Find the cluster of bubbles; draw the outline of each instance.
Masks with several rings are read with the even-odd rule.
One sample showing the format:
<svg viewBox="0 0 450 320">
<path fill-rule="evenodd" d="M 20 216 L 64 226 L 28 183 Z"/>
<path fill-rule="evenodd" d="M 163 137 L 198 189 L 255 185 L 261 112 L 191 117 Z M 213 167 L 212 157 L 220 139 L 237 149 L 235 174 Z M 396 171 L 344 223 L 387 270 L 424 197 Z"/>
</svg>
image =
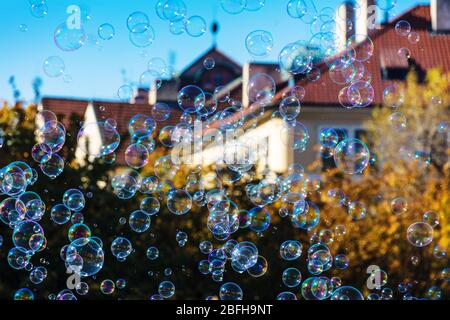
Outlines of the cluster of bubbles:
<svg viewBox="0 0 450 320">
<path fill-rule="evenodd" d="M 288 265 L 281 273 L 281 282 L 287 289 L 276 296 L 277 300 L 297 300 L 297 290 L 305 300 L 365 300 L 361 291 L 351 286 L 343 285 L 340 277 L 327 277 L 328 272 L 347 270 L 352 263 L 345 252 L 332 253 L 331 244 L 346 237 L 347 230 L 344 225 L 315 230 L 321 220 L 320 204 L 310 200 L 321 193 L 321 176 L 307 173 L 301 165 L 295 163 L 282 175 L 264 172 L 262 179 L 253 181 L 252 170 L 255 166 L 240 140 L 226 145 L 223 160 L 214 164 L 214 178 L 203 176 L 200 167 L 192 168 L 183 186 L 175 185 L 174 180 L 181 167 L 168 155 L 159 155 L 152 164 L 153 173 L 144 171 L 158 143 L 169 149 L 191 143 L 195 137 L 194 126 L 199 121 L 208 127 L 237 132 L 249 121 L 258 120 L 277 99 L 277 84 L 272 76 L 262 71 L 251 75 L 245 88 L 248 105 L 231 97 L 228 87 L 218 86 L 210 93 L 194 84 L 185 85 L 177 92 L 176 103 L 183 114 L 175 125 L 159 126 L 171 117 L 173 109 L 163 102 L 157 102 L 151 107 L 150 114 L 134 114 L 127 124 L 128 143 L 124 152 L 124 159 L 128 169 L 116 172 L 111 179 L 111 188 L 118 198 L 124 200 L 139 198 L 139 207 L 120 219 L 120 225 L 128 224 L 132 232 L 139 234 L 147 232 L 163 206 L 177 219 L 189 215 L 194 208 L 202 208 L 205 214 L 207 233 L 218 245 L 204 239 L 197 247 L 204 256 L 197 264 L 198 272 L 221 284 L 218 294 L 221 300 L 243 300 L 243 291 L 237 283 L 224 281 L 225 274 L 230 271 L 256 278 L 264 276 L 269 270 L 269 264 L 254 242 L 231 239 L 243 228 L 261 237 L 269 232 L 275 219 L 284 218 L 295 228 L 311 234 L 308 244 L 296 240 L 285 240 L 279 246 L 279 257 Z M 287 4 L 287 15 L 309 25 L 313 37 L 284 45 L 278 56 L 279 71 L 315 82 L 322 76 L 319 61 L 327 68 L 330 79 L 341 87 L 338 96 L 339 104 L 348 109 L 363 108 L 372 104 L 374 97 L 371 75 L 367 68 L 374 51 L 374 44 L 368 35 L 353 35 L 341 49 L 335 41 L 340 19 L 331 8 L 317 9 L 309 0 L 290 0 Z M 38 194 L 26 189 L 38 180 L 38 173 L 24 162 L 15 161 L 0 169 L 0 194 L 7 196 L 0 204 L 0 220 L 13 230 L 12 239 L 14 246 L 8 253 L 7 260 L 12 269 L 29 271 L 29 279 L 34 284 L 42 283 L 47 278 L 47 269 L 43 266 L 34 267 L 30 259 L 47 247 L 47 239 L 40 223 L 47 207 Z M 60 250 L 60 257 L 69 272 L 82 278 L 73 291 L 66 289 L 48 298 L 54 300 L 75 300 L 91 291 L 85 278 L 96 276 L 104 266 L 106 248 L 101 240 L 84 221 L 85 196 L 79 189 L 69 189 L 64 192 L 61 202 L 50 208 L 50 220 L 57 225 L 68 225 L 67 242 Z M 54 180 L 64 169 L 64 159 L 59 155 L 66 141 L 66 128 L 51 111 L 40 111 L 37 116 L 36 142 L 31 151 L 31 156 L 38 164 L 43 174 Z M 322 128 L 319 133 L 319 144 L 322 157 L 333 160 L 338 170 L 350 175 L 363 173 L 373 159 L 366 144 L 338 129 Z M 291 151 L 304 152 L 311 140 L 307 127 L 299 121 L 306 92 L 304 87 L 296 84 L 283 91 L 272 117 L 280 119 L 280 139 Z M 82 124 L 77 136 L 77 151 L 106 164 L 114 164 L 121 139 L 116 120 L 110 118 L 103 121 Z M 181 0 L 162 0 L 155 3 L 157 16 L 168 23 L 171 34 L 201 37 L 206 31 L 206 21 L 200 16 L 188 16 L 186 3 Z M 156 37 L 147 13 L 136 11 L 129 15 L 126 22 L 130 41 L 135 47 L 144 48 L 150 46 Z M 435 227 L 439 225 L 439 214 L 427 210 L 420 221 L 413 222 L 406 230 L 406 239 L 412 246 L 420 248 L 431 244 Z M 171 78 L 175 72 L 160 58 L 152 58 L 139 78 L 139 87 L 148 90 L 161 88 L 164 78 Z M 361 200 L 351 199 L 340 189 L 329 189 L 326 196 L 333 207 L 342 207 L 352 221 L 360 221 L 370 214 L 369 209 Z M 57 47 L 64 51 L 75 51 L 86 43 L 85 28 L 71 28 L 64 22 L 56 28 L 54 39 Z M 250 55 L 256 58 L 267 57 L 273 50 L 273 35 L 267 30 L 254 30 L 246 36 L 245 45 Z M 380 268 L 370 271 L 369 277 L 378 287 L 365 298 L 370 300 L 391 299 L 394 291 L 388 287 L 388 274 Z M 265 0 L 220 0 L 221 7 L 229 14 L 238 14 L 244 11 L 256 11 L 264 7 Z M 112 256 L 119 262 L 125 262 L 138 246 L 121 234 L 108 245 Z M 404 104 L 404 91 L 398 84 L 391 84 L 383 90 L 383 102 L 394 110 Z M 223 186 L 245 181 L 245 195 L 251 205 L 246 209 L 240 208 Z M 43 69 L 48 76 L 53 78 L 65 76 L 65 63 L 59 56 L 51 56 L 44 61 Z M 173 298 L 177 290 L 171 281 L 161 281 L 151 300 L 160 300 Z M 413 44 L 419 42 L 419 34 L 412 32 L 409 22 L 402 20 L 395 25 L 395 32 Z M 100 282 L 100 291 L 105 295 L 112 295 L 115 291 L 126 287 L 126 279 L 106 279 Z M 389 202 L 393 215 L 399 217 L 408 211 L 408 201 L 397 196 Z M 97 30 L 99 38 L 106 41 L 115 38 L 115 27 L 108 23 L 102 23 Z M 398 130 L 406 128 L 406 117 L 397 110 L 389 116 L 389 123 Z M 134 94 L 133 85 L 123 84 L 116 93 L 122 101 L 129 101 Z M 33 16 L 47 15 L 46 2 L 32 0 L 31 4 Z M 15 300 L 34 300 L 34 292 L 27 288 L 20 288 L 14 295 Z M 188 233 L 178 229 L 174 241 L 183 248 L 190 242 Z M 157 246 L 146 247 L 145 256 L 150 261 L 158 260 L 161 254 Z M 440 299 L 440 287 L 433 286 L 425 293 L 429 299 Z M 433 249 L 434 257 L 441 259 L 446 256 L 446 249 L 437 244 Z M 213 70 L 216 63 L 211 56 L 202 61 L 204 69 Z M 407 298 L 410 284 L 401 283 L 397 290 Z M 279 203 L 279 217 L 274 217 L 268 206 Z M 439 123 L 438 132 L 448 133 L 448 121 Z M 442 270 L 440 277 L 449 283 L 450 272 L 449 268 Z M 307 269 L 302 273 L 296 263 L 304 257 Z M 101 137 L 98 143 L 87 143 L 93 135 Z M 235 153 L 244 154 L 239 161 L 230 160 Z M 165 268 L 164 275 L 170 276 L 173 269 Z M 410 261 L 417 265 L 419 257 L 413 256 Z M 82 15 L 82 21 L 89 20 L 89 15 Z M 355 27 L 345 21 L 346 28 Z M 378 6 L 388 9 L 381 1 Z M 4 241 L 0 235 L 0 248 Z"/>
<path fill-rule="evenodd" d="M 175 35 L 179 35 L 186 34 L 194 38 L 199 37 L 205 34 L 207 29 L 206 22 L 204 18 L 198 15 L 188 16 L 186 3 L 182 0 L 159 0 L 156 4 L 156 13 L 159 18 L 169 23 L 169 31 Z"/>
</svg>

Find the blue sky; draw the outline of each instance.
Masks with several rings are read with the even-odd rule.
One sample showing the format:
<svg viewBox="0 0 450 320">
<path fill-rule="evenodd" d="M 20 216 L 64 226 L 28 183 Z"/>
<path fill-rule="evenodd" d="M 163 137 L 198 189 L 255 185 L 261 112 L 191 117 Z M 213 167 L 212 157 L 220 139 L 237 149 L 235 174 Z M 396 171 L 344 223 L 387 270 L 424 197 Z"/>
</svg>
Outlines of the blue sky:
<svg viewBox="0 0 450 320">
<path fill-rule="evenodd" d="M 30 11 L 30 0 L 0 0 L 0 37 L 2 45 L 0 51 L 0 99 L 13 100 L 12 90 L 8 82 L 10 76 L 15 75 L 17 86 L 26 100 L 33 99 L 32 80 L 38 76 L 43 79 L 42 94 L 48 96 L 113 99 L 117 98 L 117 90 L 124 82 L 123 69 L 127 79 L 137 81 L 146 68 L 149 60 L 154 57 L 160 57 L 168 62 L 170 54 L 174 55 L 174 68 L 179 71 L 211 46 L 212 42 L 209 26 L 214 19 L 220 23 L 220 30 L 217 41 L 218 48 L 242 64 L 251 59 L 244 45 L 246 35 L 252 31 L 260 29 L 271 31 L 275 43 L 271 54 L 262 61 L 276 61 L 279 51 L 288 43 L 310 37 L 309 26 L 299 20 L 289 17 L 286 11 L 287 0 L 267 0 L 263 8 L 255 12 L 245 11 L 236 15 L 227 14 L 220 6 L 220 0 L 185 0 L 188 16 L 199 15 L 205 19 L 208 25 L 208 32 L 199 38 L 194 38 L 187 35 L 175 36 L 169 32 L 168 23 L 157 17 L 155 10 L 156 0 L 47 0 L 48 14 L 43 18 L 34 18 Z M 66 8 L 74 4 L 89 9 L 92 18 L 84 27 L 88 34 L 97 35 L 98 26 L 104 23 L 111 23 L 115 28 L 115 37 L 108 41 L 100 40 L 102 49 L 87 45 L 73 52 L 63 52 L 54 45 L 53 36 L 56 27 L 67 19 Z M 134 11 L 143 11 L 149 16 L 151 25 L 155 31 L 155 40 L 152 45 L 144 49 L 135 47 L 130 43 L 126 23 L 127 17 Z M 64 82 L 62 77 L 50 78 L 43 73 L 42 64 L 48 56 L 59 56 L 65 61 L 66 71 L 73 80 L 69 83 Z M 415 1 L 397 0 L 398 6 L 391 12 L 395 15 L 415 5 Z M 318 10 L 327 7 L 335 8 L 343 1 L 327 0 L 314 1 Z M 18 31 L 21 24 L 27 25 L 28 31 L 24 32 Z"/>
</svg>

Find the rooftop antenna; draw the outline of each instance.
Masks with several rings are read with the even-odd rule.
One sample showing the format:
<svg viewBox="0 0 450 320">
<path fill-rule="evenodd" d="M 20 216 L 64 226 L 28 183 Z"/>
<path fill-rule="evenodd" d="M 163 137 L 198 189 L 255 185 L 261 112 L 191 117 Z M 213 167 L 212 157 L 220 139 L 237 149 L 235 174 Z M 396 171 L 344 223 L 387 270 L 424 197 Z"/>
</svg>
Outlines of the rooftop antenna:
<svg viewBox="0 0 450 320">
<path fill-rule="evenodd" d="M 384 11 L 383 24 L 387 24 L 389 22 L 390 16 L 390 9 L 388 9 L 392 7 L 392 0 L 387 0 L 386 8 Z"/>
<path fill-rule="evenodd" d="M 213 44 L 212 42 L 213 49 L 217 47 L 217 35 L 219 31 L 220 27 L 218 22 L 217 19 L 217 5 L 213 6 L 213 21 L 211 25 L 212 40 Z"/>
</svg>

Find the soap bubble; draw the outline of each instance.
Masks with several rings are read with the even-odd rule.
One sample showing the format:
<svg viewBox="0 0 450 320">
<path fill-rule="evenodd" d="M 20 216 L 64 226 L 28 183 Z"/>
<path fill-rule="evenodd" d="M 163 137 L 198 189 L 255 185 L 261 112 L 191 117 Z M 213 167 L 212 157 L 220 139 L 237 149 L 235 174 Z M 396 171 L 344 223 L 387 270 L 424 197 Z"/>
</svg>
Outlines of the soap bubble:
<svg viewBox="0 0 450 320">
<path fill-rule="evenodd" d="M 22 288 L 18 290 L 17 290 L 14 295 L 14 300 L 19 300 L 23 301 L 30 300 L 34 300 L 34 294 L 30 289 L 26 288 Z"/>
<path fill-rule="evenodd" d="M 428 224 L 433 228 L 439 225 L 439 214 L 434 211 L 428 211 L 423 214 L 423 222 L 424 222 Z"/>
<path fill-rule="evenodd" d="M 396 198 L 394 198 L 391 202 L 391 208 L 392 212 L 396 215 L 400 215 L 406 212 L 408 208 L 408 204 L 406 200 L 404 198 L 398 197 Z"/>
<path fill-rule="evenodd" d="M 149 247 L 146 252 L 146 255 L 149 260 L 156 260 L 159 256 L 159 250 L 155 247 Z"/>
<path fill-rule="evenodd" d="M 192 16 L 187 19 L 185 23 L 185 27 L 187 34 L 188 34 L 193 37 L 199 37 L 203 35 L 206 31 L 206 22 L 202 17 L 198 16 Z"/>
<path fill-rule="evenodd" d="M 291 121 L 296 119 L 296 118 L 299 114 L 301 110 L 301 105 L 299 100 L 294 96 L 288 96 L 281 101 L 279 108 L 280 113 L 285 120 L 287 121 Z"/>
<path fill-rule="evenodd" d="M 178 231 L 176 235 L 176 240 L 178 244 L 180 247 L 184 247 L 188 240 L 188 237 L 186 233 L 182 231 Z"/>
<path fill-rule="evenodd" d="M 74 211 L 79 211 L 83 209 L 85 205 L 85 200 L 84 196 L 82 192 L 76 189 L 70 189 L 65 192 L 63 196 L 63 202 L 66 207 Z"/>
<path fill-rule="evenodd" d="M 46 75 L 53 78 L 58 77 L 64 74 L 65 70 L 65 64 L 63 60 L 60 57 L 56 56 L 53 56 L 49 57 L 45 60 L 43 65 L 43 69 Z"/>
<path fill-rule="evenodd" d="M 83 27 L 70 29 L 67 25 L 67 23 L 61 23 L 56 29 L 54 33 L 54 42 L 58 48 L 64 51 L 74 51 L 79 49 L 85 44 L 86 40 L 86 35 L 85 31 Z"/>
<path fill-rule="evenodd" d="M 82 223 L 77 223 L 72 225 L 69 229 L 68 233 L 68 237 L 70 241 L 73 241 L 77 239 L 83 238 L 87 238 L 91 237 L 91 232 L 90 228 L 86 225 Z"/>
<path fill-rule="evenodd" d="M 131 253 L 133 249 L 132 246 L 131 242 L 127 239 L 123 237 L 118 237 L 113 240 L 113 241 L 111 245 L 111 251 L 114 256 L 120 261 L 122 261 L 126 259 Z"/>
<path fill-rule="evenodd" d="M 362 173 L 369 163 L 370 155 L 369 149 L 367 147 L 363 142 L 357 139 L 345 139 L 339 143 L 336 147 L 334 151 L 334 158 L 337 168 L 343 171 L 348 174 L 357 174 Z"/>
<path fill-rule="evenodd" d="M 259 57 L 263 57 L 269 55 L 273 48 L 273 38 L 271 33 L 267 31 L 261 30 L 256 30 L 248 34 L 245 41 L 246 47 L 249 53 L 253 56 Z"/>
<path fill-rule="evenodd" d="M 146 231 L 150 227 L 151 221 L 151 216 L 145 212 L 141 210 L 136 210 L 130 214 L 128 221 L 130 226 L 132 230 L 138 233 L 141 233 Z"/>
<path fill-rule="evenodd" d="M 179 106 L 182 110 L 190 113 L 194 113 L 199 110 L 200 110 L 204 107 L 206 98 L 203 90 L 196 86 L 192 85 L 189 85 L 184 87 L 178 92 L 177 97 L 177 101 Z"/>
<path fill-rule="evenodd" d="M 185 213 L 189 212 L 192 206 L 192 198 L 189 193 L 185 191 L 180 189 L 178 190 L 174 190 L 170 191 L 167 196 L 167 207 L 169 211 L 175 214 L 180 215 L 187 214 Z"/>
<path fill-rule="evenodd" d="M 270 103 L 275 94 L 276 88 L 275 82 L 274 82 L 273 78 L 268 75 L 264 73 L 258 73 L 253 75 L 249 81 L 247 89 L 248 93 L 249 100 L 252 102 L 263 103 Z"/>
<path fill-rule="evenodd" d="M 230 14 L 238 14 L 242 12 L 246 8 L 247 0 L 221 0 L 221 6 L 224 11 Z"/>
<path fill-rule="evenodd" d="M 262 232 L 266 230 L 270 225 L 270 219 L 271 221 L 270 213 L 266 208 L 256 207 L 249 211 L 248 216 L 250 222 L 249 227 L 252 231 L 257 232 Z"/>
<path fill-rule="evenodd" d="M 157 121 L 161 122 L 165 121 L 170 117 L 171 111 L 170 107 L 165 103 L 161 102 L 157 102 L 152 108 L 151 113 L 153 119 Z"/>
<path fill-rule="evenodd" d="M 241 288 L 237 284 L 232 282 L 230 282 L 223 284 L 220 288 L 220 290 L 219 295 L 221 300 L 242 300 L 243 296 L 243 293 Z"/>
<path fill-rule="evenodd" d="M 104 253 L 102 248 L 96 241 L 91 238 L 80 238 L 73 241 L 67 248 L 65 257 L 65 262 L 68 267 L 74 272 L 78 273 L 82 277 L 88 277 L 96 274 L 102 269 L 104 261 Z"/>
<path fill-rule="evenodd" d="M 62 204 L 57 204 L 52 208 L 51 213 L 51 220 L 60 225 L 67 223 L 70 219 L 71 215 L 71 210 Z"/>
<path fill-rule="evenodd" d="M 120 141 L 120 136 L 115 127 L 111 125 L 106 121 L 104 122 L 90 122 L 83 125 L 79 131 L 77 136 L 78 142 L 77 146 L 81 149 L 84 153 L 97 158 L 106 156 L 111 154 L 118 148 Z M 92 144 L 86 146 L 86 142 L 93 134 L 99 132 L 102 138 L 101 140 L 101 144 L 96 146 Z"/>
<path fill-rule="evenodd" d="M 333 300 L 364 300 L 364 298 L 361 292 L 355 288 L 350 286 L 342 286 L 335 290 L 331 295 L 330 299 Z"/>
<path fill-rule="evenodd" d="M 409 22 L 404 20 L 401 20 L 397 22 L 395 26 L 395 30 L 398 35 L 403 36 L 405 37 L 409 35 L 411 31 L 411 26 Z"/>
<path fill-rule="evenodd" d="M 143 33 L 147 30 L 149 29 L 149 19 L 148 17 L 145 13 L 137 11 L 129 15 L 127 19 L 127 26 L 128 30 L 132 33 Z"/>
<path fill-rule="evenodd" d="M 162 8 L 162 11 L 164 18 L 170 21 L 177 21 L 182 20 L 185 18 L 186 14 L 186 6 L 183 0 L 166 0 Z"/>
<path fill-rule="evenodd" d="M 100 285 L 100 291 L 104 294 L 109 295 L 113 293 L 115 289 L 115 284 L 112 280 L 108 279 L 107 280 L 103 280 Z"/>
<path fill-rule="evenodd" d="M 282 280 L 284 285 L 291 288 L 298 286 L 301 282 L 302 278 L 301 272 L 298 269 L 294 268 L 289 268 L 285 270 L 284 269 L 282 276 Z"/>
<path fill-rule="evenodd" d="M 428 224 L 424 222 L 417 222 L 410 225 L 407 230 L 407 239 L 413 246 L 418 247 L 423 247 L 428 245 L 432 242 L 433 238 L 433 228 Z"/>
<path fill-rule="evenodd" d="M 248 274 L 256 278 L 265 275 L 268 269 L 268 263 L 266 259 L 262 256 L 258 256 L 257 262 L 251 267 L 247 269 Z"/>
<path fill-rule="evenodd" d="M 125 160 L 128 165 L 133 168 L 136 169 L 143 167 L 148 163 L 149 157 L 149 153 L 147 148 L 143 145 L 139 143 L 135 143 L 137 144 L 132 144 L 128 146 L 125 152 Z"/>
<path fill-rule="evenodd" d="M 115 30 L 113 26 L 114 25 L 108 24 L 110 23 L 107 23 L 100 25 L 98 29 L 98 34 L 101 39 L 105 40 L 109 40 L 113 38 L 115 34 Z"/>
<path fill-rule="evenodd" d="M 172 297 L 175 293 L 175 287 L 173 283 L 169 281 L 164 281 L 160 283 L 158 287 L 158 292 L 164 299 L 168 299 Z"/>
<path fill-rule="evenodd" d="M 295 240 L 290 240 L 283 242 L 280 247 L 280 256 L 285 260 L 289 261 L 298 259 L 301 255 L 302 253 L 302 246 L 300 242 Z"/>
<path fill-rule="evenodd" d="M 131 43 L 135 46 L 139 48 L 144 48 L 150 46 L 153 42 L 155 38 L 155 34 L 154 29 L 150 26 L 148 25 L 143 32 L 130 32 L 129 35 L 129 39 Z"/>
<path fill-rule="evenodd" d="M 159 212 L 160 208 L 160 203 L 158 199 L 153 197 L 147 197 L 142 200 L 140 205 L 140 209 L 149 215 L 154 215 Z"/>
<path fill-rule="evenodd" d="M 206 70 L 212 70 L 214 68 L 215 64 L 215 60 L 212 58 L 208 57 L 203 61 L 203 65 Z"/>
</svg>

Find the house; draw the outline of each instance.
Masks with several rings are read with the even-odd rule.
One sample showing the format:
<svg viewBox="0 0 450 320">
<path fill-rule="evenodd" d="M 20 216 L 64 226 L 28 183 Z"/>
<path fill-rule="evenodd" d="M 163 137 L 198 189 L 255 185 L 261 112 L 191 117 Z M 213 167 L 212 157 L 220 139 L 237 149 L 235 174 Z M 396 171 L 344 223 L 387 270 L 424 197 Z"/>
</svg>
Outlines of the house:
<svg viewBox="0 0 450 320">
<path fill-rule="evenodd" d="M 370 116 L 372 108 L 383 103 L 382 93 L 385 88 L 396 81 L 403 81 L 407 72 L 414 68 L 419 74 L 424 74 L 429 68 L 438 67 L 450 72 L 450 38 L 448 22 L 450 18 L 449 10 L 444 10 L 450 1 L 446 0 L 433 0 L 430 5 L 418 5 L 390 21 L 371 27 L 369 23 L 373 17 L 373 0 L 359 0 L 359 14 L 355 15 L 354 2 L 348 1 L 339 7 L 337 20 L 344 18 L 348 22 L 354 24 L 354 28 L 338 28 L 336 42 L 342 45 L 357 33 L 358 37 L 368 35 L 373 45 L 370 59 L 361 63 L 364 74 L 360 76 L 369 79 L 373 90 L 373 96 L 364 108 L 344 108 L 338 94 L 346 85 L 333 80 L 333 71 L 328 61 L 321 61 L 314 66 L 316 78 L 312 79 L 300 74 L 293 76 L 280 71 L 278 64 L 264 63 L 251 63 L 241 66 L 223 53 L 215 46 L 209 49 L 177 76 L 163 81 L 160 89 L 145 90 L 139 89 L 131 102 L 93 101 L 45 97 L 40 104 L 41 109 L 50 110 L 59 115 L 65 124 L 71 113 L 79 113 L 85 123 L 103 121 L 112 117 L 117 123 L 117 128 L 122 137 L 122 141 L 117 151 L 117 164 L 125 166 L 124 151 L 127 146 L 127 123 L 137 113 L 151 115 L 151 107 L 157 102 L 164 102 L 171 108 L 171 116 L 166 122 L 160 123 L 155 131 L 167 125 L 177 125 L 182 115 L 182 110 L 178 107 L 176 99 L 177 93 L 184 85 L 194 84 L 211 93 L 220 85 L 219 96 L 228 98 L 218 105 L 219 112 L 228 107 L 232 102 L 242 106 L 242 112 L 230 116 L 236 121 L 242 118 L 249 120 L 243 127 L 246 131 L 242 135 L 242 139 L 253 140 L 257 145 L 260 141 L 267 146 L 266 154 L 259 157 L 258 164 L 262 167 L 278 173 L 285 172 L 293 162 L 300 163 L 305 167 L 321 157 L 321 150 L 312 147 L 318 144 L 320 131 L 324 128 L 334 128 L 348 137 L 360 138 L 364 136 L 363 124 Z M 301 112 L 297 118 L 307 129 L 310 140 L 307 149 L 301 153 L 289 147 L 289 133 L 283 133 L 283 120 L 274 115 L 284 94 L 295 86 L 302 86 L 306 91 L 301 103 Z M 270 75 L 276 84 L 277 91 L 272 100 L 262 108 L 250 102 L 247 89 L 251 78 L 258 73 L 264 73 Z M 223 151 L 210 144 L 205 144 L 202 148 L 202 164 L 213 164 L 218 161 Z M 399 35 L 394 26 L 401 20 L 409 21 L 418 43 Z M 368 54 L 368 42 L 361 42 L 356 38 L 353 55 Z M 208 58 L 214 59 L 215 65 L 213 70 L 204 69 L 203 62 Z M 94 145 L 101 145 L 101 136 L 95 135 L 89 139 L 95 141 Z M 208 130 L 221 125 L 217 119 L 209 124 Z M 324 167 L 333 165 L 328 159 L 322 158 Z M 78 149 L 77 156 L 82 156 Z M 338 59 L 344 52 L 337 55 Z"/>
</svg>

